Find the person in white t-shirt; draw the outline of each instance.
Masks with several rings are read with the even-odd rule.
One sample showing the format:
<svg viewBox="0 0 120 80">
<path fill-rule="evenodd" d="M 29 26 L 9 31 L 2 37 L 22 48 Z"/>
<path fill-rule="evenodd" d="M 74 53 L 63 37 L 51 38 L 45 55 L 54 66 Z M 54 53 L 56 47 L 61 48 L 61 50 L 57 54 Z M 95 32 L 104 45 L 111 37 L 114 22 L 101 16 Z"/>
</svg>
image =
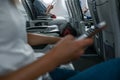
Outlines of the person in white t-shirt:
<svg viewBox="0 0 120 80">
<path fill-rule="evenodd" d="M 36 34 L 28 33 L 27 35 L 25 27 L 25 22 L 24 20 L 18 11 L 15 5 L 15 4 L 17 0 L 0 0 L 0 80 L 33 80 L 37 79 L 40 75 L 42 75 L 55 69 L 57 66 L 70 62 L 72 60 L 79 58 L 84 52 L 84 51 L 89 44 L 90 46 L 93 42 L 93 39 L 91 38 L 86 39 L 82 40 L 75 40 L 74 37 L 69 35 L 61 39 L 62 38 L 52 37 L 43 36 Z M 119 73 L 120 71 L 118 63 L 120 63 L 120 59 L 115 60 L 111 61 L 99 65 L 89 69 L 87 71 L 81 72 L 78 75 L 78 72 L 72 72 L 68 70 L 65 70 L 66 74 L 66 79 L 63 72 L 64 71 L 59 71 L 62 72 L 61 75 L 60 75 L 58 75 L 57 79 L 56 79 L 56 70 L 55 70 L 55 75 L 54 72 L 53 70 L 54 78 L 55 78 L 54 80 L 82 80 L 86 80 L 86 78 L 90 79 L 90 77 L 95 79 L 96 77 L 96 80 L 103 80 L 98 78 L 105 78 L 105 80 L 109 80 L 114 78 L 114 80 L 120 80 L 119 75 L 116 73 Z M 40 58 L 36 59 L 34 56 L 34 52 L 30 46 L 31 45 L 35 45 L 47 43 L 57 43 L 55 42 L 59 41 L 54 47 L 54 48 L 50 50 L 47 54 Z M 103 68 L 105 72 L 104 71 L 105 74 L 101 73 Z M 93 77 L 90 76 L 92 71 L 93 74 L 92 75 Z M 111 71 L 110 74 L 109 73 L 108 75 L 109 71 Z M 112 68 L 109 67 L 112 66 Z M 98 74 L 100 75 L 95 75 Z M 85 76 L 87 75 L 88 77 Z M 62 75 L 63 74 L 63 76 L 61 76 Z M 69 73 L 69 77 L 68 75 Z"/>
<path fill-rule="evenodd" d="M 25 21 L 21 14 L 18 11 L 15 5 L 14 5 L 17 0 L 0 0 L 0 39 L 1 37 L 0 42 L 0 75 L 2 75 L 10 73 L 14 71 L 18 70 L 17 73 L 14 75 L 21 73 L 22 70 L 23 70 L 24 73 L 24 68 L 20 71 L 17 69 L 19 69 L 31 63 L 37 65 L 36 63 L 41 62 L 38 65 L 42 69 L 40 73 L 37 73 L 40 75 L 46 72 L 51 70 L 58 65 L 56 65 L 56 62 L 60 61 L 59 65 L 60 64 L 67 60 L 62 60 L 55 61 L 55 63 L 51 65 L 51 63 L 49 64 L 48 63 L 55 60 L 49 60 L 47 57 L 50 56 L 51 56 L 51 58 L 51 59 L 55 59 L 53 57 L 56 55 L 57 55 L 60 56 L 62 52 L 64 54 L 65 52 L 68 53 L 70 52 L 67 49 L 71 48 L 67 46 L 69 45 L 64 45 L 69 43 L 70 42 L 68 41 L 65 41 L 70 39 L 70 41 L 71 42 L 72 37 L 70 36 L 67 37 L 61 41 L 61 44 L 57 44 L 60 46 L 56 46 L 55 49 L 54 49 L 47 53 L 51 53 L 49 54 L 40 59 L 38 59 L 36 62 L 36 59 L 34 56 L 34 52 L 30 45 L 48 44 L 53 44 L 59 41 L 62 38 L 56 37 L 52 37 L 40 35 L 38 34 L 26 33 L 25 22 Z M 56 58 L 62 58 L 64 59 L 64 57 L 58 57 L 56 56 Z M 45 57 L 47 58 L 43 61 L 44 57 Z M 30 65 L 32 69 L 34 66 Z M 45 67 L 46 65 L 50 65 L 48 66 L 50 67 Z M 63 50 L 60 52 L 59 52 L 62 48 Z M 28 68 L 26 67 L 26 69 L 30 69 Z M 33 72 L 36 70 L 32 70 Z M 71 47 L 72 49 L 73 45 Z M 68 58 L 69 60 L 71 59 L 69 58 Z M 66 50 L 67 50 L 67 52 L 65 51 Z M 28 80 L 30 79 L 25 79 Z M 20 14 L 21 16 L 19 16 Z M 55 54 L 56 52 L 57 54 Z M 50 55 L 54 55 L 52 56 Z M 49 62 L 46 62 L 47 61 Z M 37 70 L 37 67 L 36 68 Z M 28 71 L 29 73 L 29 70 Z"/>
<path fill-rule="evenodd" d="M 0 3 L 1 6 L 0 7 L 0 38 L 1 38 L 0 41 L 0 63 L 4 64 L 1 66 L 0 67 L 0 72 L 2 72 L 2 74 L 6 73 L 6 72 L 8 73 L 10 71 L 15 70 L 21 67 L 34 61 L 35 59 L 33 52 L 34 54 L 34 52 L 30 46 L 29 47 L 28 42 L 30 45 L 34 45 L 55 43 L 59 40 L 61 39 L 57 37 L 55 37 L 43 36 L 38 34 L 34 34 L 28 33 L 27 35 L 25 25 L 25 21 L 24 17 L 20 14 L 14 5 L 9 1 L 11 0 L 5 0 Z M 4 58 L 5 56 L 6 58 L 6 59 Z M 22 16 L 18 16 L 20 15 Z M 1 68 L 2 66 L 2 70 Z"/>
</svg>

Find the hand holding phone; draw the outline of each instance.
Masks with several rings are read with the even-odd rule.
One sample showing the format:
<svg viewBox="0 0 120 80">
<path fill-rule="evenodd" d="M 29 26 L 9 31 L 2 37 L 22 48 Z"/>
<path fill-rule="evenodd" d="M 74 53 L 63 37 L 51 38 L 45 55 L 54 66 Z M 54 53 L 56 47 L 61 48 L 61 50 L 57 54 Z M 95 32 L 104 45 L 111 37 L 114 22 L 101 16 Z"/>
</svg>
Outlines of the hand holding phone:
<svg viewBox="0 0 120 80">
<path fill-rule="evenodd" d="M 54 6 L 56 3 L 56 1 L 54 0 L 51 2 L 51 6 L 52 4 Z"/>
<path fill-rule="evenodd" d="M 100 22 L 97 26 L 94 27 L 96 28 L 91 28 L 82 35 L 81 36 L 76 39 L 78 40 L 84 39 L 90 37 L 91 37 L 103 30 L 103 29 L 107 27 L 106 22 L 102 21 L 104 22 Z"/>
<path fill-rule="evenodd" d="M 56 3 L 54 0 L 51 4 L 51 5 L 55 5 Z"/>
</svg>

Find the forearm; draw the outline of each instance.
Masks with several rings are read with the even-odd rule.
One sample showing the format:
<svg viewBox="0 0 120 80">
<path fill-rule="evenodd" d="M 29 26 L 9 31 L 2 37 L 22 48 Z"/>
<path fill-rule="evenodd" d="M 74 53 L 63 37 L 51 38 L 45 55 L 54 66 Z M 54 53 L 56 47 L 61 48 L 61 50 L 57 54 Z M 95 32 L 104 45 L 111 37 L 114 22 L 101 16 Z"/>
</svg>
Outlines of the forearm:
<svg viewBox="0 0 120 80">
<path fill-rule="evenodd" d="M 36 79 L 47 72 L 52 71 L 57 65 L 58 67 L 58 62 L 50 55 L 49 54 L 39 59 L 35 62 L 21 69 L 19 69 L 19 70 L 12 73 L 8 75 L 3 78 L 0 78 L 0 80 L 35 80 Z"/>
<path fill-rule="evenodd" d="M 80 56 L 84 53 L 84 49 L 85 50 L 87 46 L 91 45 L 93 42 L 93 40 L 92 39 L 76 40 L 71 36 L 67 36 L 64 38 L 57 44 L 56 45 L 54 48 L 45 55 L 37 60 L 31 64 L 16 71 L 3 77 L 0 76 L 0 80 L 34 80 L 40 76 L 41 75 L 47 72 L 50 72 L 51 71 L 61 64 L 63 64 L 70 61 L 75 59 L 80 58 Z"/>
<path fill-rule="evenodd" d="M 28 42 L 30 45 L 34 45 L 47 44 L 53 44 L 59 41 L 61 38 L 58 37 L 48 36 L 38 34 L 28 33 Z"/>
<path fill-rule="evenodd" d="M 49 14 L 51 10 L 52 8 L 53 10 L 53 5 L 49 5 L 46 10 L 46 14 Z"/>
<path fill-rule="evenodd" d="M 51 9 L 47 9 L 46 12 L 46 14 L 49 14 Z"/>
</svg>

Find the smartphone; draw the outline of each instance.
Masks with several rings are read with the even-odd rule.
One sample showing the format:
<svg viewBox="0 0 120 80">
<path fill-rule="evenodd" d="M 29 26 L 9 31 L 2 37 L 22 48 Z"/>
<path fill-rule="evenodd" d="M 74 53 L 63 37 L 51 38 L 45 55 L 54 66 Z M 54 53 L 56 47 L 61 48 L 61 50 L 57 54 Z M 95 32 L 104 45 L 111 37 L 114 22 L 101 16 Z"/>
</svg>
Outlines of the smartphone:
<svg viewBox="0 0 120 80">
<path fill-rule="evenodd" d="M 56 3 L 54 0 L 51 4 L 51 5 L 55 5 Z"/>
<path fill-rule="evenodd" d="M 79 40 L 84 39 L 90 37 L 91 37 L 98 33 L 107 27 L 107 25 L 105 21 L 102 22 L 100 22 L 97 26 L 96 24 L 95 28 L 91 28 L 88 30 L 83 34 L 79 37 L 76 39 Z"/>
</svg>

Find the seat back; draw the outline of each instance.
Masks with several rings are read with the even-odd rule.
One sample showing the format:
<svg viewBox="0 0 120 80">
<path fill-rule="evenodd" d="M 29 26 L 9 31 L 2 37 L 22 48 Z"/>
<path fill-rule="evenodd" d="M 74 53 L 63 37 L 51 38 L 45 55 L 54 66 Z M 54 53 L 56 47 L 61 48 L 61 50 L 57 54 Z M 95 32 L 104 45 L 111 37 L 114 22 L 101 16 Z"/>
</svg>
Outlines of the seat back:
<svg viewBox="0 0 120 80">
<path fill-rule="evenodd" d="M 83 29 L 81 28 L 84 26 L 79 23 L 83 20 L 84 20 L 83 13 L 82 15 L 82 10 L 80 5 L 80 1 L 78 0 L 65 0 L 66 5 L 67 7 L 68 13 L 70 17 L 70 21 L 72 26 L 74 27 L 77 32 L 77 35 L 79 35 L 83 33 Z"/>
<path fill-rule="evenodd" d="M 93 7 L 90 7 L 90 11 L 94 11 L 92 13 L 93 16 L 92 16 L 95 20 L 95 24 L 101 21 L 106 21 L 108 26 L 102 33 L 102 37 L 98 35 L 96 35 L 96 45 L 97 43 L 96 48 L 100 47 L 99 48 L 98 51 L 104 50 L 102 52 L 104 56 L 105 59 L 109 59 L 117 57 L 120 57 L 119 51 L 120 51 L 119 47 L 120 48 L 119 44 L 120 46 L 120 27 L 119 10 L 118 8 L 120 7 L 120 3 L 117 2 L 120 2 L 119 0 L 88 0 L 89 2 L 88 1 L 89 6 L 93 6 Z M 98 14 L 95 14 L 95 10 L 96 8 L 96 13 Z M 100 43 L 100 40 L 102 40 L 102 43 Z M 96 15 L 97 17 L 99 19 L 96 19 Z M 94 6 L 92 5 L 94 4 Z"/>
<path fill-rule="evenodd" d="M 34 20 L 36 17 L 35 13 L 36 13 L 34 8 L 33 3 L 34 0 L 21 0 L 22 3 L 28 15 L 31 20 Z"/>
<path fill-rule="evenodd" d="M 91 16 L 92 16 L 94 25 L 98 24 L 100 22 L 98 13 L 96 5 L 96 0 L 86 0 L 88 1 L 88 5 L 90 10 Z M 101 31 L 100 33 L 96 34 L 95 38 L 94 36 L 95 41 L 94 39 L 95 48 L 98 54 L 103 56 L 104 55 L 103 44 L 103 35 Z"/>
<path fill-rule="evenodd" d="M 83 15 L 81 6 L 80 1 L 81 0 L 72 0 L 73 5 L 75 14 L 76 15 L 76 19 L 80 20 L 78 21 L 83 21 L 84 20 L 84 16 Z"/>
<path fill-rule="evenodd" d="M 114 36 L 115 38 L 114 33 L 116 33 L 112 30 L 114 30 L 114 24 L 113 26 L 114 22 L 112 20 L 114 19 L 110 16 L 113 16 L 113 12 L 111 11 L 113 11 L 111 7 L 113 6 L 113 3 L 110 2 L 113 0 L 96 0 L 96 4 L 98 15 L 100 21 L 106 21 L 108 26 L 106 30 L 103 31 L 103 45 L 104 49 L 103 47 L 105 58 L 106 59 L 114 58 L 115 56 L 115 44 L 114 46 L 115 42 L 114 40 L 115 40 Z"/>
<path fill-rule="evenodd" d="M 81 21 L 84 21 L 84 17 L 82 12 L 81 3 L 80 5 L 80 0 L 72 0 L 73 8 L 74 8 L 75 20 L 77 20 L 77 24 L 78 24 L 76 28 L 78 29 L 79 34 L 83 34 L 85 31 L 85 24 L 82 24 Z"/>
<path fill-rule="evenodd" d="M 72 5 L 72 1 L 70 0 L 66 0 L 66 2 L 67 8 L 69 12 L 68 12 L 70 15 L 71 20 L 69 20 L 73 23 L 75 20 L 75 17 Z M 75 24 L 73 24 L 73 25 L 74 25 Z"/>
<path fill-rule="evenodd" d="M 91 15 L 93 19 L 94 23 L 95 24 L 99 23 L 99 19 L 97 9 L 96 5 L 96 1 L 94 0 L 87 0 L 88 5 L 90 10 Z"/>
<path fill-rule="evenodd" d="M 75 27 L 76 27 L 75 21 L 75 17 L 72 5 L 72 0 L 65 0 L 65 3 L 68 11 L 69 17 L 70 21 L 69 19 L 71 26 L 72 24 L 72 26 L 76 31 Z"/>
<path fill-rule="evenodd" d="M 70 23 L 72 19 L 73 18 L 71 10 L 69 6 L 68 0 L 65 0 L 65 2 L 67 9 L 69 17 Z"/>
</svg>

